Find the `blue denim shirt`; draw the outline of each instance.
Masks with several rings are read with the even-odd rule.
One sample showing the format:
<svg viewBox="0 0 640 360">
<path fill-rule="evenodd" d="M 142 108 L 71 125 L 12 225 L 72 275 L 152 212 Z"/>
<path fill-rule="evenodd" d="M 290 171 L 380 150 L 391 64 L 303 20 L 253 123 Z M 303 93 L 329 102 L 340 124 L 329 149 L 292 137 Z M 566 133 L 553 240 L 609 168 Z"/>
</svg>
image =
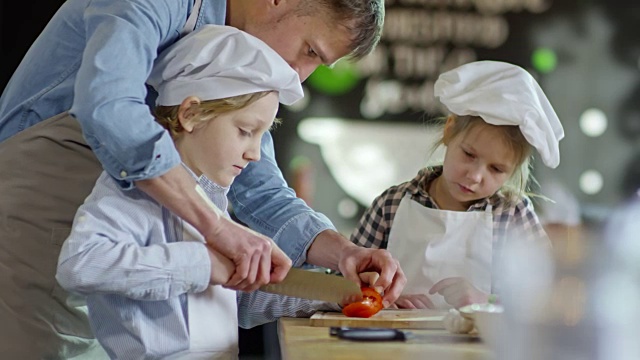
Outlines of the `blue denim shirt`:
<svg viewBox="0 0 640 360">
<path fill-rule="evenodd" d="M 0 141 L 55 115 L 68 110 L 80 122 L 84 136 L 107 172 L 124 189 L 132 189 L 134 181 L 157 177 L 180 163 L 180 159 L 170 137 L 154 120 L 147 105 L 147 90 L 145 83 L 157 54 L 177 40 L 193 7 L 193 0 L 67 0 L 61 7 L 29 50 L 5 89 L 0 100 Z M 228 197 L 238 218 L 249 226 L 271 237 L 289 254 L 304 254 L 292 259 L 297 266 L 305 261 L 306 250 L 315 236 L 321 231 L 334 228 L 326 217 L 313 211 L 289 189 L 276 163 L 271 135 L 267 133 L 264 137 L 262 147 L 262 160 L 249 166 L 236 180 Z M 224 24 L 226 12 L 226 0 L 204 0 L 195 28 L 208 24 Z"/>
</svg>

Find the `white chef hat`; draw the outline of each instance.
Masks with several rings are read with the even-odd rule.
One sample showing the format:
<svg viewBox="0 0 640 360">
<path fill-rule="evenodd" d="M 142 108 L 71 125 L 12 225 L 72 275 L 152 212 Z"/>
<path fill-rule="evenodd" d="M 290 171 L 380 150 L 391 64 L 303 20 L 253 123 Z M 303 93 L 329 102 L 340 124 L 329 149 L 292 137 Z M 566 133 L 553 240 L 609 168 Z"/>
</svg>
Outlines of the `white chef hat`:
<svg viewBox="0 0 640 360">
<path fill-rule="evenodd" d="M 292 104 L 303 97 L 303 92 L 298 75 L 282 57 L 261 40 L 247 33 L 232 27 L 215 25 L 206 25 L 181 39 L 158 56 L 147 82 L 159 92 L 155 104 L 169 106 L 178 105 L 188 96 L 197 96 L 204 100 L 212 100 L 270 90 L 279 91 L 279 101 L 286 105 Z"/>
<path fill-rule="evenodd" d="M 564 136 L 563 128 L 549 101 L 536 81 L 529 73 L 520 67 L 509 63 L 494 61 L 478 61 L 463 65 L 440 75 L 435 83 L 434 94 L 453 113 L 461 116 L 468 115 L 480 117 L 489 124 L 498 125 L 517 125 L 526 139 L 538 152 L 545 165 L 554 169 L 559 163 L 559 142 Z"/>
</svg>

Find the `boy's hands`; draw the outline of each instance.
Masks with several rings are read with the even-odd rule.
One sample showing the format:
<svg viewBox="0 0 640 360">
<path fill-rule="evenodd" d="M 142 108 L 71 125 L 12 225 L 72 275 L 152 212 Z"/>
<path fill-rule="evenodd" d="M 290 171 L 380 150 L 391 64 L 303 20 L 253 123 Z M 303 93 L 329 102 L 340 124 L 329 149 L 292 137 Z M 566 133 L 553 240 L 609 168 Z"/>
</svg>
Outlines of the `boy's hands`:
<svg viewBox="0 0 640 360">
<path fill-rule="evenodd" d="M 233 274 L 235 270 L 235 265 L 227 258 L 216 251 L 210 246 L 206 245 L 206 247 L 211 263 L 210 285 L 222 285 L 227 283 Z"/>
</svg>

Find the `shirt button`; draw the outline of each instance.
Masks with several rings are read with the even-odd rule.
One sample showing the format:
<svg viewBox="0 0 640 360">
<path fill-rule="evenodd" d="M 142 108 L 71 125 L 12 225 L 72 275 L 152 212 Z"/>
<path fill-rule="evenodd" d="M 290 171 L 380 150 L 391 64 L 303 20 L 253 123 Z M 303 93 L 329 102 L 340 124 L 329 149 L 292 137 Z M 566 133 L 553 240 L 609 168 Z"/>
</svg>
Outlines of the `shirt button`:
<svg viewBox="0 0 640 360">
<path fill-rule="evenodd" d="M 124 178 L 128 175 L 126 171 L 122 170 L 120 173 L 120 175 L 123 179 Z"/>
</svg>

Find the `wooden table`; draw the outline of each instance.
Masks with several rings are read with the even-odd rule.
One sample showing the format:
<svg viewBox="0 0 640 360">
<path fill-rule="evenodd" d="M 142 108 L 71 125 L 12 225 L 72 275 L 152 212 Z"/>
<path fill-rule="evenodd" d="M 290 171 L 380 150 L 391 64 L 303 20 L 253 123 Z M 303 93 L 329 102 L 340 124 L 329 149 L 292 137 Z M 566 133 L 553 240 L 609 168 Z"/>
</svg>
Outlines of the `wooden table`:
<svg viewBox="0 0 640 360">
<path fill-rule="evenodd" d="M 350 359 L 359 360 L 384 359 L 399 360 L 410 359 L 467 360 L 480 360 L 495 359 L 494 355 L 477 336 L 451 334 L 445 330 L 410 330 L 414 337 L 404 342 L 391 341 L 387 342 L 359 342 L 339 339 L 329 335 L 329 327 L 315 327 L 309 326 L 309 319 L 297 318 L 281 318 L 278 322 L 278 332 L 281 351 L 283 360 L 314 359 Z"/>
</svg>

